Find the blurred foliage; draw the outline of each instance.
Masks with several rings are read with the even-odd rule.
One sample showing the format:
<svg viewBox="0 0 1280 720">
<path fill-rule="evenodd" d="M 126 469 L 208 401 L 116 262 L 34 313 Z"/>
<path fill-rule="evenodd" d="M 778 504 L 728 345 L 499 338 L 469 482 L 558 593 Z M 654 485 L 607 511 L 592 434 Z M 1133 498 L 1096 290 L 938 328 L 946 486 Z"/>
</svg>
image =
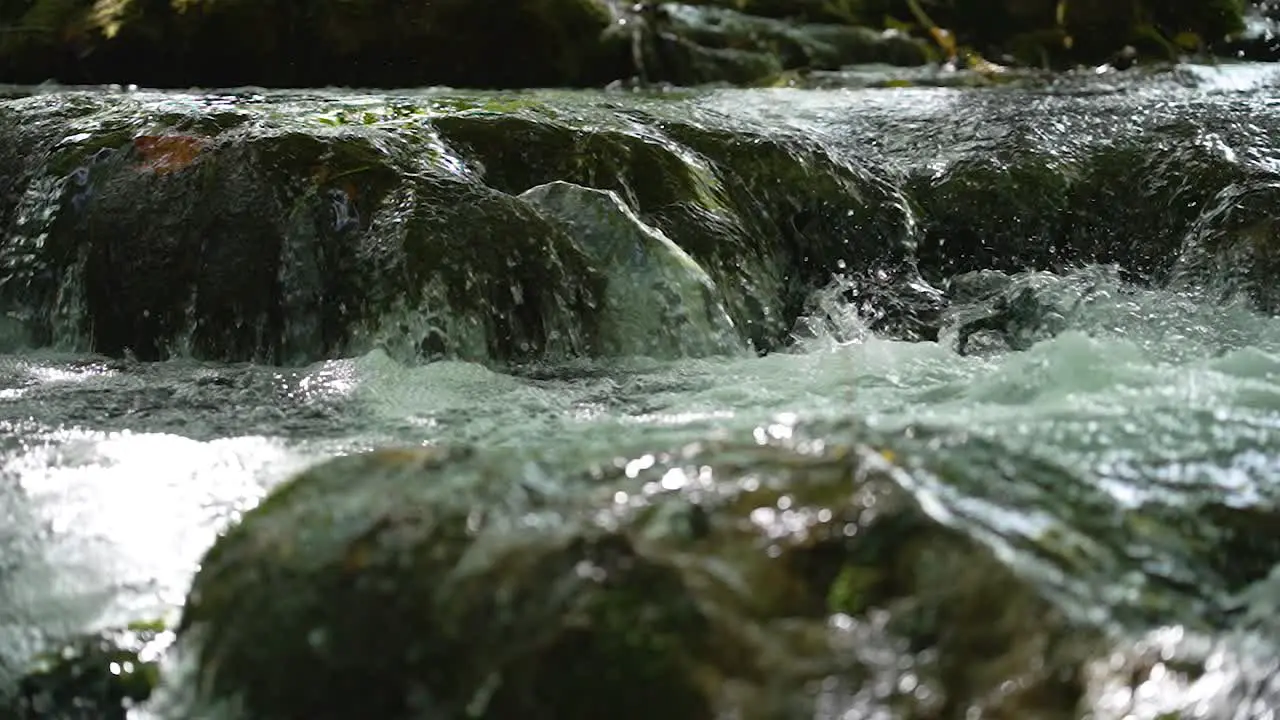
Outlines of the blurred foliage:
<svg viewBox="0 0 1280 720">
<path fill-rule="evenodd" d="M 964 63 L 986 57 L 1027 65 L 1059 67 L 1079 62 L 1102 62 L 1132 46 L 1139 56 L 1167 59 L 1209 49 L 1215 43 L 1242 30 L 1247 0 L 691 0 L 697 4 L 718 4 L 755 14 L 898 29 L 935 40 L 944 57 Z"/>
<path fill-rule="evenodd" d="M 0 80 L 30 82 L 53 76 L 68 82 L 110 82 L 121 76 L 141 76 L 147 83 L 193 81 L 218 84 L 419 84 L 429 82 L 494 87 L 553 85 L 599 85 L 638 74 L 626 33 L 605 32 L 619 27 L 619 14 L 634 16 L 628 32 L 661 34 L 645 20 L 669 3 L 650 1 L 631 5 L 610 0 L 421 0 L 410 2 L 383 0 L 47 0 L 0 0 Z M 1247 0 L 686 0 L 685 5 L 717 6 L 755 17 L 895 30 L 933 42 L 938 61 L 995 73 L 1001 68 L 988 62 L 1054 68 L 1109 62 L 1126 65 L 1144 58 L 1166 60 L 1190 53 L 1203 54 L 1242 30 Z M 723 64 L 733 45 L 715 49 L 710 59 Z M 675 36 L 670 42 L 692 48 L 699 40 Z M 765 76 L 794 68 L 783 62 Z"/>
</svg>

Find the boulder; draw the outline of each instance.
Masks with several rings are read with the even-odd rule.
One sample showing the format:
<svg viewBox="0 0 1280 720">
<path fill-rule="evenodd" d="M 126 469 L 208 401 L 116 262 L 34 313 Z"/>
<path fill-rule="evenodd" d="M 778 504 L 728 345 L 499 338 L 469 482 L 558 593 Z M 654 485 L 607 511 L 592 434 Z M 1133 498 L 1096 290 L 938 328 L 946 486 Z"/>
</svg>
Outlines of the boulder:
<svg viewBox="0 0 1280 720">
<path fill-rule="evenodd" d="M 570 238 L 523 202 L 475 182 L 430 132 L 403 136 L 315 124 L 262 128 L 240 113 L 130 114 L 88 115 L 93 131 L 58 140 L 57 131 L 29 136 L 32 155 L 18 159 L 10 230 L 0 248 L 0 302 L 10 306 L 36 345 L 83 337 L 92 350 L 117 355 L 127 351 L 144 360 L 183 355 L 294 364 L 381 346 L 402 360 L 447 356 L 479 360 L 581 355 L 592 346 L 590 305 L 599 277 Z M 31 107 L 8 110 L 39 113 L 40 98 L 30 98 Z"/>
<path fill-rule="evenodd" d="M 895 31 L 881 31 L 863 26 L 828 23 L 808 23 L 749 15 L 732 8 L 663 2 L 639 16 L 636 41 L 639 46 L 636 69 L 642 79 L 688 85 L 722 82 L 753 85 L 777 83 L 785 70 L 833 70 L 850 64 L 883 63 L 898 65 L 923 65 L 929 58 L 926 44 Z"/>
<path fill-rule="evenodd" d="M 558 181 L 529 189 L 518 197 L 561 222 L 606 279 L 599 300 L 603 307 L 597 313 L 597 341 L 601 354 L 627 357 L 644 356 L 665 358 L 741 352 L 741 342 L 716 285 L 696 261 L 660 231 L 643 223 L 616 193 Z"/>
<path fill-rule="evenodd" d="M 947 524 L 885 457 L 859 442 L 823 446 L 769 439 L 762 444 L 712 444 L 564 474 L 540 459 L 468 448 L 386 449 L 320 464 L 283 486 L 218 542 L 201 564 L 179 629 L 181 657 L 196 668 L 188 713 L 237 697 L 249 717 L 341 718 L 360 713 L 385 717 L 530 718 L 665 717 L 703 720 L 728 715 L 761 720 L 893 708 L 900 718 L 959 717 L 971 706 L 1002 716 L 1072 718 L 1083 691 L 1083 661 L 1104 648 L 1102 636 L 1069 618 L 1001 561 L 998 552 Z"/>
</svg>

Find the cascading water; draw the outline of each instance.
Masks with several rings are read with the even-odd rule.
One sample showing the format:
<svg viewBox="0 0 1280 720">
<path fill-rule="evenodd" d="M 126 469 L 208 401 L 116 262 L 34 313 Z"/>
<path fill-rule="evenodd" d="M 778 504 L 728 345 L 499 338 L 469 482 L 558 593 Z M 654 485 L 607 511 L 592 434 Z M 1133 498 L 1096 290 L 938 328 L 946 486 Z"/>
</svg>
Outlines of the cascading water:
<svg viewBox="0 0 1280 720">
<path fill-rule="evenodd" d="M 1242 545 L 1197 534 L 1196 514 L 1273 518 L 1280 503 L 1280 321 L 1270 315 L 1276 208 L 1259 199 L 1280 166 L 1275 71 L 1246 65 L 1234 71 L 1189 69 L 1132 81 L 1101 77 L 1054 90 L 731 91 L 663 98 L 555 93 L 497 96 L 425 93 L 396 100 L 367 95 L 123 96 L 54 93 L 0 104 L 0 133 L 17 133 L 15 119 L 60 107 L 87 128 L 77 142 L 125 149 L 133 135 L 103 138 L 93 126 L 122 114 L 154 119 L 168 109 L 170 138 L 218 125 L 209 151 L 183 139 L 94 161 L 152 168 L 119 182 L 158 199 L 215 187 L 208 209 L 172 206 L 182 221 L 201 222 L 199 261 L 169 261 L 189 250 L 184 227 L 156 228 L 100 214 L 78 158 L 49 145 L 11 167 L 37 168 L 0 220 L 0 310 L 5 311 L 0 381 L 0 682 L 13 682 L 26 658 L 62 635 L 177 612 L 200 557 L 219 534 L 289 475 L 326 458 L 388 445 L 470 445 L 565 468 L 612 461 L 631 479 L 660 464 L 660 449 L 806 435 L 834 445 L 852 422 L 883 442 L 932 516 L 990 546 L 1065 612 L 1127 636 L 1112 664 L 1093 665 L 1087 702 L 1095 718 L 1264 717 L 1238 698 L 1280 702 L 1267 610 L 1279 599 L 1264 581 L 1280 549 L 1261 532 Z M 591 354 L 621 316 L 652 332 L 663 294 L 636 297 L 630 315 L 610 315 L 609 278 L 565 227 L 516 196 L 556 179 L 611 190 L 640 231 L 628 294 L 681 281 L 679 307 L 714 289 L 714 316 L 685 357 Z M 860 640 L 861 661 L 884 672 L 856 689 L 833 683 L 805 713 L 770 717 L 913 717 L 890 698 L 915 692 L 915 709 L 944 706 L 907 687 L 879 637 Z M 1211 676 L 1176 675 L 1174 657 L 1220 654 Z M 215 214 L 248 190 L 276 193 L 228 220 Z M 682 280 L 661 271 L 660 239 L 681 248 Z M 759 353 L 720 352 L 726 327 Z M 105 280 L 92 273 L 132 270 L 175 276 Z M 125 312 L 169 297 L 134 326 Z M 782 499 L 766 520 L 788 533 Z M 236 237 L 262 242 L 284 237 L 274 255 Z M 113 343 L 129 350 L 112 359 L 90 351 Z M 51 231 L 70 249 L 42 255 Z M 1122 676 L 1140 665 L 1147 679 L 1135 689 Z M 221 260 L 215 241 L 249 256 Z M 437 124 L 441 132 L 414 136 L 415 123 Z M 127 345 L 150 332 L 151 354 Z M 173 294 L 148 288 L 184 282 Z"/>
</svg>

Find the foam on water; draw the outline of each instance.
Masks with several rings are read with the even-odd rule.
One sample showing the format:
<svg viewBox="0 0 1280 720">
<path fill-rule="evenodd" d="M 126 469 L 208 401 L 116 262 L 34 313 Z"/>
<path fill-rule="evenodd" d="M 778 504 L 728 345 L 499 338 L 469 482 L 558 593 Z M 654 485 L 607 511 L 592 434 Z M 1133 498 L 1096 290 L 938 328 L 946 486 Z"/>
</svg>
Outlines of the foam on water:
<svg viewBox="0 0 1280 720">
<path fill-rule="evenodd" d="M 959 355 L 947 330 L 939 342 L 901 343 L 877 337 L 831 295 L 792 352 L 761 357 L 658 362 L 640 359 L 521 370 L 513 375 L 458 361 L 408 367 L 380 351 L 293 371 L 249 366 L 213 367 L 188 361 L 143 365 L 36 355 L 0 358 L 0 417 L 0 480 L 0 659 L 21 657 L 39 638 L 30 628 L 58 633 L 176 607 L 203 550 L 222 526 L 288 474 L 325 456 L 386 443 L 468 441 L 488 446 L 535 447 L 553 456 L 609 458 L 723 434 L 746 436 L 783 418 L 789 423 L 856 416 L 887 433 L 920 424 L 988 438 L 1012 450 L 1047 459 L 1133 506 L 1170 489 L 1202 491 L 1235 505 L 1280 497 L 1271 479 L 1279 476 L 1280 400 L 1280 322 L 1235 305 L 1208 304 L 1188 295 L 1130 287 L 1101 269 L 1049 280 L 1067 295 L 1082 287 L 1064 314 L 1065 330 L 1022 351 Z M 1033 516 L 995 514 L 985 521 L 1017 535 Z M 252 432 L 227 432 L 238 423 Z"/>
</svg>

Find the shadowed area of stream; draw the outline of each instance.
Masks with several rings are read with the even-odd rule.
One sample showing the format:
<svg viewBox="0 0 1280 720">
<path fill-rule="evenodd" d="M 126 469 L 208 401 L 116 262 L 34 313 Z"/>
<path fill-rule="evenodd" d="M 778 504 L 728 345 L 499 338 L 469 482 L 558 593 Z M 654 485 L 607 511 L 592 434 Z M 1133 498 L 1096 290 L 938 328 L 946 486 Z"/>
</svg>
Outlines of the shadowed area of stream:
<svg viewBox="0 0 1280 720">
<path fill-rule="evenodd" d="M 899 70 L 851 71 L 822 81 L 841 89 L 678 92 L 668 96 L 547 92 L 510 94 L 306 92 L 167 93 L 14 89 L 0 105 L 0 196 L 0 627 L 0 682 L 13 684 L 29 657 L 72 634 L 178 613 L 202 556 L 222 532 L 289 476 L 332 457 L 387 446 L 469 446 L 498 463 L 531 457 L 526 483 L 550 483 L 596 465 L 616 468 L 618 505 L 645 494 L 627 483 L 655 472 L 645 493 L 686 493 L 674 453 L 726 443 L 797 448 L 856 442 L 880 449 L 927 517 L 978 542 L 1072 621 L 1099 628 L 1117 655 L 1093 667 L 1081 705 L 1096 718 L 1263 718 L 1280 709 L 1275 617 L 1280 555 L 1280 367 L 1280 73 L 1267 65 L 1021 80 L 994 88 L 865 88 Z M 956 691 L 942 670 L 938 686 L 894 679 L 794 683 L 809 704 L 761 705 L 759 718 L 965 717 L 963 708 L 924 696 Z M 629 272 L 660 288 L 625 311 L 608 289 L 627 286 L 581 228 L 647 223 Z M 634 219 L 593 195 L 550 203 L 525 191 L 556 180 L 612 190 Z M 777 539 L 805 522 L 783 486 L 775 503 L 748 516 Z M 752 477 L 751 462 L 708 449 L 707 475 Z M 829 605 L 833 633 L 863 610 Z M 655 232 L 688 252 L 665 263 Z M 677 321 L 646 314 L 675 308 L 695 315 Z M 893 667 L 891 656 L 858 658 L 866 667 Z M 695 328 L 697 337 L 652 328 Z"/>
</svg>

